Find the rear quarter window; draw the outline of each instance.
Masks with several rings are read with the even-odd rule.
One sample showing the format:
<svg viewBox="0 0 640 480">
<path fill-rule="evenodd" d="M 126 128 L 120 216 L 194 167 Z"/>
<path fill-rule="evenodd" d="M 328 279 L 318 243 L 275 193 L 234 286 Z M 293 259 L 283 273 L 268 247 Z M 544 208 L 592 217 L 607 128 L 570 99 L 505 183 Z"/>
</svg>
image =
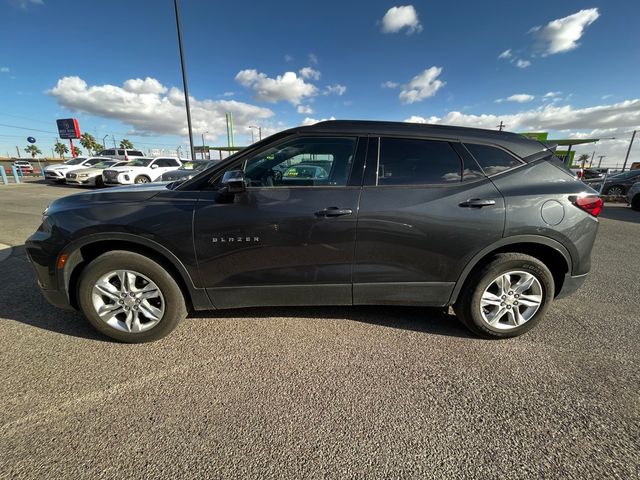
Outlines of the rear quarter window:
<svg viewBox="0 0 640 480">
<path fill-rule="evenodd" d="M 497 174 L 514 168 L 523 164 L 524 163 L 510 154 L 498 148 L 490 146 L 477 144 L 471 144 L 465 143 L 465 145 L 481 167 L 486 175 L 489 176 Z"/>
</svg>

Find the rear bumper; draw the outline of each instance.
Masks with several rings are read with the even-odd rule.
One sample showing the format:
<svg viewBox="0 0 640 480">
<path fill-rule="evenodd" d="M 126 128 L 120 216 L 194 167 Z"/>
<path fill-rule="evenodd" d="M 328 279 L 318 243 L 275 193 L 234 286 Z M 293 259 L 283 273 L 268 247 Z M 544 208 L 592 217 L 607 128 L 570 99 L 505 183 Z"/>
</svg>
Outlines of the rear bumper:
<svg viewBox="0 0 640 480">
<path fill-rule="evenodd" d="M 574 276 L 567 274 L 564 279 L 562 286 L 560 290 L 556 295 L 556 299 L 564 298 L 572 294 L 578 290 L 582 285 L 587 278 L 588 274 L 578 275 Z"/>
</svg>

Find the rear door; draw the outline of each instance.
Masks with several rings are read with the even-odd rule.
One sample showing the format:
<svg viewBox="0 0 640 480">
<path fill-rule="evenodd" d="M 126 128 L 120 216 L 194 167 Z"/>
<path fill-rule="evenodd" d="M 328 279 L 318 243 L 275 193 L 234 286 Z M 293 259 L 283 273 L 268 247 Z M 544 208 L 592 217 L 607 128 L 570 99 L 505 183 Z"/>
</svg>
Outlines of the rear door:
<svg viewBox="0 0 640 480">
<path fill-rule="evenodd" d="M 388 304 L 445 305 L 463 268 L 476 253 L 502 237 L 505 219 L 505 209 L 502 195 L 457 142 L 409 138 L 384 137 L 370 139 L 367 160 L 366 177 L 360 203 L 354 271 L 354 304 Z"/>
<path fill-rule="evenodd" d="M 265 305 L 352 304 L 352 269 L 354 254 L 357 214 L 366 141 L 359 144 L 357 137 L 325 136 L 297 136 L 281 140 L 248 157 L 242 158 L 215 174 L 212 187 L 202 192 L 194 217 L 195 245 L 201 280 L 215 306 L 219 308 Z M 217 182 L 225 171 L 243 169 L 247 185 L 246 192 L 232 196 L 221 193 Z"/>
</svg>

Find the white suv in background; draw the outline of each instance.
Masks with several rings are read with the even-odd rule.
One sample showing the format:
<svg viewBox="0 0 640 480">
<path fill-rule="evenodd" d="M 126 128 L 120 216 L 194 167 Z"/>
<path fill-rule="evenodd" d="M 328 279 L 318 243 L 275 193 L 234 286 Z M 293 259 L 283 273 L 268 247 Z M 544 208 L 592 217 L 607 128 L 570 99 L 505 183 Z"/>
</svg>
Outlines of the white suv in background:
<svg viewBox="0 0 640 480">
<path fill-rule="evenodd" d="M 84 168 L 88 168 L 100 162 L 110 160 L 110 158 L 97 156 L 93 157 L 76 157 L 66 161 L 63 163 L 49 166 L 44 169 L 45 179 L 61 183 L 65 182 L 66 174 L 68 172 Z"/>
<path fill-rule="evenodd" d="M 125 166 L 105 169 L 102 174 L 105 185 L 138 184 L 147 183 L 159 180 L 163 173 L 178 169 L 183 164 L 179 159 L 170 157 L 157 157 L 155 158 L 139 158 L 130 162 Z"/>
<path fill-rule="evenodd" d="M 99 155 L 105 157 L 109 157 L 113 159 L 128 161 L 134 160 L 140 158 L 146 158 L 140 150 L 132 149 L 114 148 L 116 149 L 106 149 L 101 151 Z"/>
</svg>

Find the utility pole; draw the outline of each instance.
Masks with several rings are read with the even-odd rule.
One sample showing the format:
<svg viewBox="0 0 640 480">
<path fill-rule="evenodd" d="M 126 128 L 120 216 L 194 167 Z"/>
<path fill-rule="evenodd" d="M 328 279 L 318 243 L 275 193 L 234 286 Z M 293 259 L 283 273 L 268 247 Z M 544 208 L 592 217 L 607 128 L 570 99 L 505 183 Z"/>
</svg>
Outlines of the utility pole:
<svg viewBox="0 0 640 480">
<path fill-rule="evenodd" d="M 21 158 L 20 151 L 18 146 L 16 146 L 16 149 L 18 158 Z"/>
<path fill-rule="evenodd" d="M 634 130 L 632 134 L 632 136 L 629 145 L 626 155 L 622 170 L 622 172 L 624 172 L 626 168 L 628 159 L 630 154 L 631 149 L 633 144 L 636 133 L 636 130 Z"/>
<path fill-rule="evenodd" d="M 503 130 L 506 126 L 501 119 L 499 126 L 498 124 L 497 128 L 499 128 L 499 131 L 503 131 Z"/>
<path fill-rule="evenodd" d="M 208 134 L 208 131 L 201 134 L 202 138 L 202 159 L 204 160 L 206 159 L 205 154 L 205 139 L 204 137 L 207 132 Z M 210 155 L 208 155 L 208 156 L 210 160 Z"/>
<path fill-rule="evenodd" d="M 114 135 L 111 135 L 114 147 L 115 150 L 117 148 L 116 143 L 116 141 Z"/>
<path fill-rule="evenodd" d="M 174 4 L 178 41 L 181 65 L 186 112 L 190 146 L 191 160 L 195 159 L 193 137 L 190 109 L 188 87 L 185 63 L 184 57 L 182 37 L 180 16 L 178 0 L 174 0 Z"/>
<path fill-rule="evenodd" d="M 598 168 L 600 168 L 601 167 L 602 159 L 607 156 L 605 155 L 600 155 L 599 157 Z"/>
</svg>

